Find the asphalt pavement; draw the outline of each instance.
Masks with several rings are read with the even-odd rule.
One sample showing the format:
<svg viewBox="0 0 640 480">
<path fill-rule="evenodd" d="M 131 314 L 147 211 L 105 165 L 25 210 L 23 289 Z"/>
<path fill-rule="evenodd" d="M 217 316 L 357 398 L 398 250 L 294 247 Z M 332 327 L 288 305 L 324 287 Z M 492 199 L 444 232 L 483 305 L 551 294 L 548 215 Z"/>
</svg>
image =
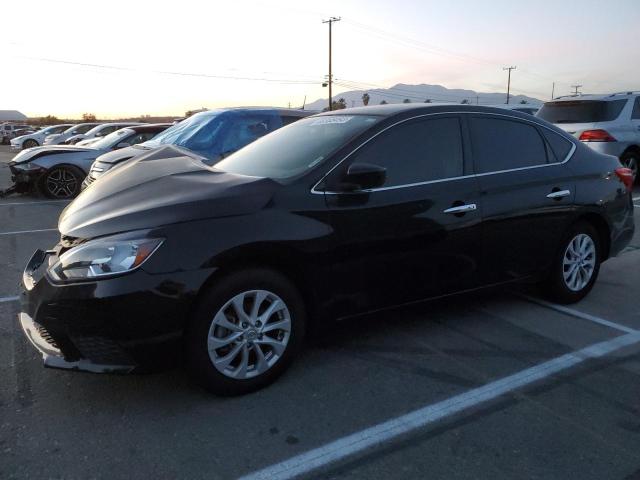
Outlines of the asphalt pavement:
<svg viewBox="0 0 640 480">
<path fill-rule="evenodd" d="M 35 249 L 52 247 L 57 241 L 56 220 L 67 202 L 52 202 L 42 198 L 16 195 L 0 201 L 0 479 L 169 478 L 206 479 L 256 478 L 379 479 L 640 479 L 640 237 L 638 233 L 625 253 L 605 263 L 591 296 L 567 309 L 543 302 L 529 287 L 456 297 L 340 323 L 319 340 L 309 345 L 290 371 L 271 387 L 240 398 L 218 398 L 189 383 L 181 368 L 150 375 L 98 375 L 43 369 L 40 357 L 23 336 L 17 322 L 19 282 L 24 265 Z M 0 147 L 0 188 L 9 184 L 8 147 Z M 640 223 L 640 190 L 636 191 L 636 220 Z"/>
</svg>

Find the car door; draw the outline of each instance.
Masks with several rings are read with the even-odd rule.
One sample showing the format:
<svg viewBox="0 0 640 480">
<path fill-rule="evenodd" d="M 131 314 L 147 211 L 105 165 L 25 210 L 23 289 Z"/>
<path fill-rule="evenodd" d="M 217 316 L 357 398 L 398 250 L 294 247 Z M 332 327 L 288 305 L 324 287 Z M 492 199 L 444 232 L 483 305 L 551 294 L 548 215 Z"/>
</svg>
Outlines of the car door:
<svg viewBox="0 0 640 480">
<path fill-rule="evenodd" d="M 575 183 L 570 170 L 563 162 L 574 148 L 573 144 L 555 132 L 515 117 L 481 114 L 467 114 L 474 168 L 478 178 L 483 208 L 482 251 L 483 284 L 491 284 L 529 276 L 542 272 L 550 265 L 560 240 L 566 231 L 574 210 Z"/>
<path fill-rule="evenodd" d="M 339 190 L 327 192 L 326 197 L 335 236 L 334 291 L 341 304 L 341 313 L 364 311 L 474 287 L 478 282 L 478 265 L 480 258 L 480 230 L 481 216 L 476 179 L 466 174 L 465 156 L 460 117 L 453 115 L 435 115 L 406 120 L 379 133 L 353 152 L 330 175 L 327 186 L 339 185 L 341 177 L 352 164 L 371 164 L 386 168 L 386 181 L 381 187 L 363 191 L 348 192 Z"/>
</svg>

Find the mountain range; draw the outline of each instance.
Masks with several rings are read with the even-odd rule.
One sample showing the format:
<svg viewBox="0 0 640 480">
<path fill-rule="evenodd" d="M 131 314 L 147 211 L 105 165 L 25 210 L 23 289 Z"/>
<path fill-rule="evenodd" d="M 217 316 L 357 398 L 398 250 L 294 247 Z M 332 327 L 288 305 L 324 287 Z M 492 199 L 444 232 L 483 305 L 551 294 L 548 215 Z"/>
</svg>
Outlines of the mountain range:
<svg viewBox="0 0 640 480">
<path fill-rule="evenodd" d="M 491 105 L 504 104 L 506 100 L 506 93 L 488 93 L 462 89 L 449 89 L 443 86 L 425 84 L 413 85 L 401 83 L 386 89 L 382 88 L 376 88 L 364 90 L 351 90 L 334 94 L 334 102 L 344 97 L 347 107 L 363 105 L 362 95 L 367 92 L 370 97 L 369 105 L 376 105 L 384 101 L 388 103 L 402 103 L 405 99 L 409 99 L 411 103 L 421 103 L 428 99 L 435 103 L 460 103 L 466 99 L 470 104 Z M 544 101 L 524 95 L 510 95 L 510 103 L 519 103 L 523 100 L 534 105 L 541 105 Z M 306 105 L 305 108 L 311 110 L 322 110 L 328 106 L 328 99 L 319 99 Z"/>
</svg>

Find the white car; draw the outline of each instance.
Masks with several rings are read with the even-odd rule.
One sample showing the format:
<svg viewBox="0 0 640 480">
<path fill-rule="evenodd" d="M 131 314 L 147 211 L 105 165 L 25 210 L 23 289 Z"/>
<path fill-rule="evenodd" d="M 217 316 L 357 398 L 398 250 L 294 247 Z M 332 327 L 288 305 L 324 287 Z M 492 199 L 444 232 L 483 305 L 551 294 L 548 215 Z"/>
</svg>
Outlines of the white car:
<svg viewBox="0 0 640 480">
<path fill-rule="evenodd" d="M 43 145 L 56 145 L 64 143 L 67 139 L 75 135 L 79 134 L 83 134 L 87 132 L 93 128 L 102 124 L 98 123 L 80 123 L 72 126 L 63 132 L 61 133 L 47 135 L 44 140 Z"/>
<path fill-rule="evenodd" d="M 49 126 L 30 134 L 20 136 L 12 139 L 10 143 L 12 150 L 19 150 L 41 146 L 48 135 L 58 134 L 63 132 L 73 126 L 72 124 L 61 124 L 59 125 Z"/>
<path fill-rule="evenodd" d="M 112 123 L 106 123 L 96 126 L 85 133 L 79 133 L 67 138 L 64 142 L 65 144 L 72 145 L 76 144 L 81 141 L 103 137 L 117 130 L 131 126 L 140 125 L 140 122 L 116 122 Z"/>
</svg>

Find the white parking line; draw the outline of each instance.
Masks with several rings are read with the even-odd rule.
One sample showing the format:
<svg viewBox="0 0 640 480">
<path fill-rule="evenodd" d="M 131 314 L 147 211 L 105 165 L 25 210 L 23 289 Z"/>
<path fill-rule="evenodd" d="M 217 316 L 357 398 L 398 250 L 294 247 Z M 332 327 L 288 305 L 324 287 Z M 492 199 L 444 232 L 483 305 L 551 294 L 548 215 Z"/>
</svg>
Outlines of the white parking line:
<svg viewBox="0 0 640 480">
<path fill-rule="evenodd" d="M 42 232 L 57 231 L 57 228 L 52 228 L 50 229 L 44 229 L 32 230 L 18 231 L 4 232 L 0 232 L 0 236 L 13 235 L 22 234 L 33 233 Z"/>
<path fill-rule="evenodd" d="M 414 411 L 352 434 L 253 473 L 243 476 L 240 480 L 256 480 L 260 479 L 279 480 L 290 479 L 307 473 L 375 446 L 382 444 L 414 430 L 424 427 L 444 418 L 463 411 L 573 367 L 588 360 L 601 357 L 623 348 L 640 342 L 640 332 L 620 336 L 582 349 L 551 360 L 475 389 Z"/>
<path fill-rule="evenodd" d="M 541 299 L 520 294 L 519 296 L 529 301 L 574 317 L 600 324 L 626 333 L 639 333 L 639 331 L 618 323 L 613 322 L 599 317 L 557 304 L 551 303 Z"/>
<path fill-rule="evenodd" d="M 640 196 L 636 197 L 632 197 L 633 201 L 640 201 Z"/>
<path fill-rule="evenodd" d="M 0 203 L 0 206 L 7 206 L 28 205 L 36 205 L 45 204 L 60 203 L 64 202 L 66 203 L 70 203 L 70 200 L 53 200 L 49 201 L 45 201 L 25 202 L 18 202 L 4 203 Z"/>
<path fill-rule="evenodd" d="M 19 300 L 19 296 L 10 296 L 8 297 L 0 297 L 0 303 L 12 302 L 15 301 Z"/>
</svg>

